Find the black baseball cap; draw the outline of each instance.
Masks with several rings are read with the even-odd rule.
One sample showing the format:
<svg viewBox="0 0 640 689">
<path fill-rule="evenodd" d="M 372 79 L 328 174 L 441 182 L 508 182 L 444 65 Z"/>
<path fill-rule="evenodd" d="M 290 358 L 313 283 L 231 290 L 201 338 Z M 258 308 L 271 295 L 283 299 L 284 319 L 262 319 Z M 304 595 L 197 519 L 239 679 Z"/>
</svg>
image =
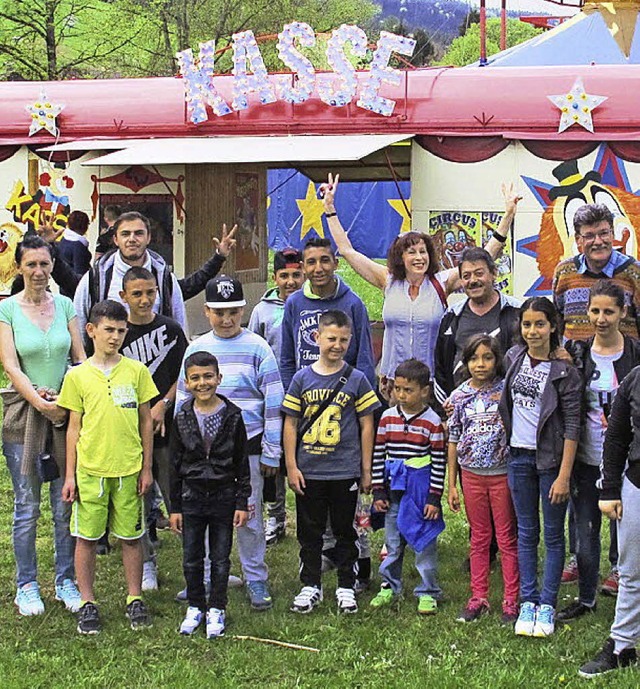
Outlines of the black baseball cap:
<svg viewBox="0 0 640 689">
<path fill-rule="evenodd" d="M 214 308 L 234 308 L 246 306 L 246 301 L 244 297 L 242 283 L 238 280 L 226 275 L 219 275 L 207 282 L 205 290 L 205 302 L 207 307 Z"/>
<path fill-rule="evenodd" d="M 287 248 L 276 252 L 274 256 L 274 273 L 280 270 L 291 267 L 300 267 L 303 261 L 303 257 L 301 251 L 293 248 Z"/>
</svg>

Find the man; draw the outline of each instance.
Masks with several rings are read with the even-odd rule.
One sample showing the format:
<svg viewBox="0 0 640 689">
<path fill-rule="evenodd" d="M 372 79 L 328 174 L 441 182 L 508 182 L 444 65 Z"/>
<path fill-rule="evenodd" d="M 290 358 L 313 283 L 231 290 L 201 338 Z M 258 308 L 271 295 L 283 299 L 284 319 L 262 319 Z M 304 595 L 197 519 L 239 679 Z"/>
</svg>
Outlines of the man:
<svg viewBox="0 0 640 689">
<path fill-rule="evenodd" d="M 122 212 L 120 207 L 116 205 L 108 205 L 104 207 L 103 218 L 106 227 L 101 231 L 96 243 L 95 254 L 96 261 L 103 255 L 115 247 L 113 240 L 115 234 L 114 229 L 115 222 Z"/>
<path fill-rule="evenodd" d="M 376 383 L 370 327 L 367 310 L 363 302 L 335 273 L 339 264 L 329 239 L 313 238 L 308 241 L 303 250 L 303 270 L 307 280 L 302 289 L 291 295 L 286 301 L 282 326 L 281 361 L 280 365 L 283 385 L 286 391 L 296 371 L 311 364 L 319 358 L 319 350 L 315 340 L 320 316 L 325 310 L 340 310 L 348 314 L 353 324 L 353 334 L 345 358 L 347 363 L 363 372 L 375 390 Z"/>
<path fill-rule="evenodd" d="M 270 346 L 278 362 L 280 362 L 281 340 L 285 302 L 292 294 L 301 288 L 304 281 L 304 274 L 302 270 L 302 253 L 292 247 L 276 252 L 274 256 L 274 271 L 273 276 L 276 287 L 268 290 L 253 310 L 248 325 L 248 329 L 264 338 Z M 265 492 L 264 499 L 267 504 L 268 517 L 264 525 L 267 547 L 276 543 L 286 534 L 286 512 L 285 503 L 286 491 L 284 471 L 281 470 L 274 478 L 265 481 Z"/>
<path fill-rule="evenodd" d="M 580 253 L 560 262 L 555 271 L 553 282 L 553 299 L 562 317 L 565 339 L 586 340 L 594 334 L 587 315 L 588 296 L 591 286 L 599 279 L 610 279 L 623 288 L 628 309 L 620 327 L 622 333 L 637 339 L 640 333 L 639 320 L 640 308 L 640 263 L 635 259 L 613 250 L 613 216 L 608 207 L 602 204 L 586 204 L 577 209 L 573 219 L 575 238 Z"/>
<path fill-rule="evenodd" d="M 114 226 L 114 240 L 117 250 L 106 253 L 96 264 L 93 271 L 89 271 L 79 282 L 74 299 L 80 332 L 84 333 L 90 310 L 94 303 L 107 299 L 111 299 L 123 303 L 120 294 L 123 288 L 123 276 L 132 266 L 141 266 L 152 272 L 157 281 L 158 293 L 152 311 L 174 319 L 187 331 L 186 313 L 183 297 L 177 280 L 160 255 L 148 249 L 151 237 L 148 218 L 137 212 L 128 212 L 119 216 Z"/>
<path fill-rule="evenodd" d="M 602 204 L 585 204 L 577 209 L 573 221 L 576 243 L 581 253 L 560 262 L 556 268 L 553 281 L 553 299 L 560 313 L 565 340 L 587 340 L 594 335 L 587 313 L 590 288 L 600 279 L 610 279 L 624 290 L 627 312 L 620 324 L 620 331 L 625 335 L 635 338 L 639 338 L 640 296 L 640 263 L 635 259 L 613 250 L 613 216 L 608 207 Z M 612 570 L 602 583 L 602 592 L 615 596 L 618 590 L 617 553 L 617 531 L 612 527 L 609 555 Z M 563 583 L 573 582 L 579 578 L 576 557 L 575 526 L 572 510 L 570 506 L 569 516 L 570 550 L 572 555 L 565 567 L 562 578 Z"/>
<path fill-rule="evenodd" d="M 465 249 L 459 268 L 459 273 L 467 299 L 456 304 L 447 310 L 442 318 L 435 350 L 435 397 L 441 405 L 461 382 L 461 360 L 463 349 L 471 336 L 477 334 L 489 334 L 499 339 L 503 353 L 510 348 L 517 333 L 519 307 L 520 301 L 500 293 L 495 287 L 495 279 L 497 275 L 497 266 L 487 251 L 479 247 Z"/>
</svg>

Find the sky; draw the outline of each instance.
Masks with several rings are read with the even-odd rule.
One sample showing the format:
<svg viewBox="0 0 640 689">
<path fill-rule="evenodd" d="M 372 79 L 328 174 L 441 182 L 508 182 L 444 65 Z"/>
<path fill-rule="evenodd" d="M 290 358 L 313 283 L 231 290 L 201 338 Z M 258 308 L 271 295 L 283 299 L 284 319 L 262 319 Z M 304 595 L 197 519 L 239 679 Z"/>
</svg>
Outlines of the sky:
<svg viewBox="0 0 640 689">
<path fill-rule="evenodd" d="M 517 11 L 538 12 L 542 14 L 550 14 L 556 16 L 573 15 L 579 10 L 573 7 L 561 6 L 554 3 L 543 0 L 507 0 L 507 9 Z M 487 7 L 500 9 L 501 5 L 501 0 L 486 0 Z M 478 0 L 474 0 L 474 4 L 479 4 Z"/>
</svg>

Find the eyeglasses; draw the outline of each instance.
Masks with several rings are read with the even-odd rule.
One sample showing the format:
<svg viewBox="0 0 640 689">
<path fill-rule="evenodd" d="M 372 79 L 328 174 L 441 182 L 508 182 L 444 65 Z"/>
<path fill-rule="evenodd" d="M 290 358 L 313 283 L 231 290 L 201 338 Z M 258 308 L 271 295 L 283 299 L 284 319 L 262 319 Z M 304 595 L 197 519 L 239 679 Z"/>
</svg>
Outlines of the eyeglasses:
<svg viewBox="0 0 640 689">
<path fill-rule="evenodd" d="M 607 230 L 602 230 L 596 233 L 592 233 L 582 234 L 578 235 L 586 242 L 589 243 L 595 241 L 596 237 L 602 240 L 608 240 L 613 234 L 613 230 L 609 229 L 605 229 Z"/>
</svg>

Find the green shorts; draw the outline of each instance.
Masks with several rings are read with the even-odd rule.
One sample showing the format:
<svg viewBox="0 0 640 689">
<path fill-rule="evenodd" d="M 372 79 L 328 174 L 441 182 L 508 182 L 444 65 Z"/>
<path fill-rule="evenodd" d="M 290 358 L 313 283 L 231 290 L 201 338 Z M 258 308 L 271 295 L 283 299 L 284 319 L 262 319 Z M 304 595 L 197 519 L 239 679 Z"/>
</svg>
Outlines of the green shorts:
<svg viewBox="0 0 640 689">
<path fill-rule="evenodd" d="M 76 472 L 76 499 L 73 504 L 70 528 L 72 536 L 91 541 L 98 541 L 105 533 L 107 524 L 112 535 L 123 540 L 135 540 L 143 536 L 145 532 L 144 503 L 142 496 L 138 495 L 138 473 L 126 476 L 113 478 L 90 475 L 78 468 Z"/>
</svg>

